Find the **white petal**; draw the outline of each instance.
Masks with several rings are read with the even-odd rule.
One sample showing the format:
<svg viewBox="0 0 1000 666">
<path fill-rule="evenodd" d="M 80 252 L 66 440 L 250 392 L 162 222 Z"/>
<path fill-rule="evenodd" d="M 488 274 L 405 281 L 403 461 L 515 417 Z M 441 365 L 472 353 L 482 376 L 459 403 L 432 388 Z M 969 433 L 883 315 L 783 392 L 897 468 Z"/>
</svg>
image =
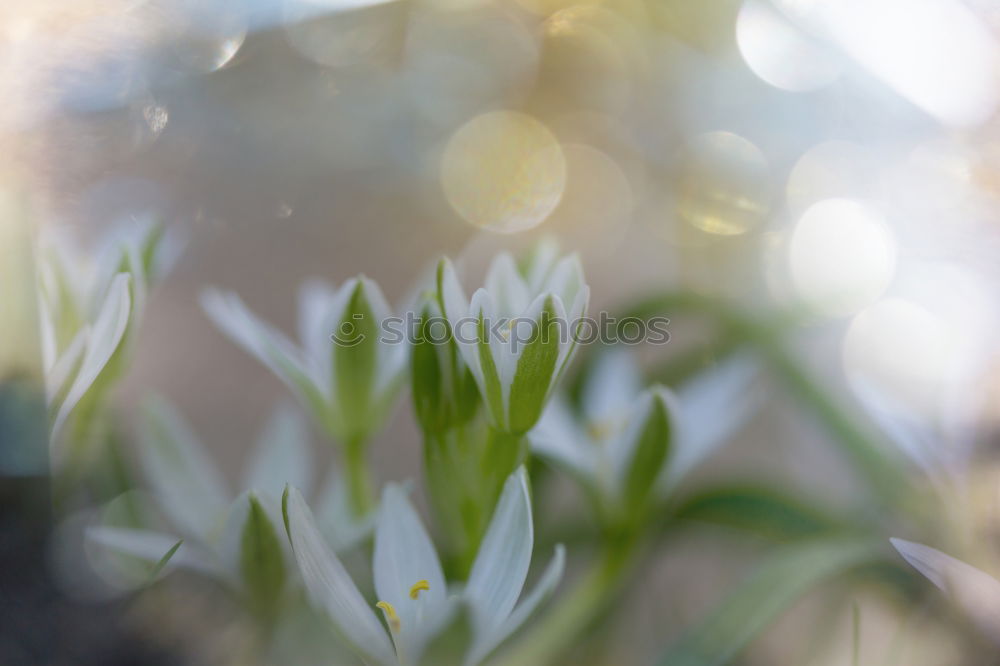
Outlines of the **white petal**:
<svg viewBox="0 0 1000 666">
<path fill-rule="evenodd" d="M 52 308 L 58 308 L 58 302 L 51 307 L 46 301 L 44 291 L 54 291 L 58 287 L 53 287 L 47 290 L 39 290 L 38 306 L 39 328 L 43 367 L 44 372 L 48 376 L 56 362 L 58 352 Z M 44 264 L 39 267 L 40 274 L 39 279 L 41 282 L 47 273 L 51 275 L 51 269 Z"/>
<path fill-rule="evenodd" d="M 579 345 L 578 341 L 587 330 L 578 330 L 581 325 L 581 321 L 585 316 L 589 301 L 590 288 L 585 285 L 577 295 L 569 310 L 565 311 L 565 317 L 569 330 L 568 340 L 560 345 L 560 354 L 557 360 L 557 379 L 562 376 L 573 357 Z M 559 300 L 560 306 L 566 305 Z"/>
<path fill-rule="evenodd" d="M 892 544 L 909 563 L 938 587 L 947 593 L 953 600 L 984 632 L 995 640 L 1000 641 L 1000 582 L 992 576 L 968 564 L 928 546 L 899 539 L 891 539 Z"/>
<path fill-rule="evenodd" d="M 50 406 L 66 387 L 69 380 L 79 372 L 80 364 L 90 336 L 90 327 L 86 326 L 76 334 L 66 349 L 47 372 L 46 381 L 47 400 Z"/>
<path fill-rule="evenodd" d="M 379 285 L 374 281 L 367 277 L 362 275 L 358 279 L 364 286 L 364 292 L 372 312 L 377 322 L 380 322 L 392 315 L 392 309 Z"/>
<path fill-rule="evenodd" d="M 229 506 L 221 532 L 213 544 L 223 567 L 222 575 L 237 587 L 243 583 L 243 576 L 241 572 L 241 564 L 244 532 L 250 512 L 250 499 L 252 494 L 264 511 L 274 530 L 287 562 L 291 561 L 291 548 L 284 534 L 284 523 L 279 500 L 280 494 L 276 496 L 269 493 L 250 490 L 242 492 Z"/>
<path fill-rule="evenodd" d="M 383 627 L 341 563 L 330 550 L 316 527 L 312 514 L 298 490 L 290 487 L 286 493 L 285 513 L 290 541 L 308 594 L 313 603 L 326 611 L 342 635 L 364 659 L 384 666 L 396 663 L 395 652 Z"/>
<path fill-rule="evenodd" d="M 759 383 L 758 364 L 747 356 L 736 356 L 686 382 L 678 391 L 678 429 L 669 474 L 669 483 L 676 482 L 733 436 L 762 405 L 767 392 L 755 384 Z"/>
<path fill-rule="evenodd" d="M 542 311 L 550 297 L 550 294 L 540 294 L 524 310 L 517 312 L 510 328 L 509 341 L 491 340 L 490 344 L 500 375 L 505 412 L 509 410 L 510 391 L 517 371 L 517 366 L 530 338 L 535 337 Z M 560 322 L 565 321 L 564 313 L 557 297 L 552 297 L 555 318 L 558 326 Z M 555 368 L 559 368 L 559 359 L 557 354 Z M 554 369 L 553 377 L 549 377 L 550 385 L 555 373 Z"/>
<path fill-rule="evenodd" d="M 472 609 L 476 636 L 496 630 L 509 615 L 520 594 L 526 578 L 533 546 L 533 528 L 526 470 L 522 466 L 508 478 L 472 568 L 465 593 Z"/>
<path fill-rule="evenodd" d="M 566 303 L 574 303 L 585 283 L 582 266 L 578 255 L 574 254 L 562 259 L 556 264 L 543 284 L 542 291 L 549 292 L 559 296 Z"/>
<path fill-rule="evenodd" d="M 201 293 L 201 303 L 204 311 L 221 330 L 248 353 L 255 357 L 295 391 L 303 395 L 312 405 L 317 397 L 311 392 L 320 391 L 329 394 L 329 379 L 324 380 L 324 375 L 306 366 L 300 353 L 283 333 L 256 317 L 235 293 L 209 289 Z"/>
<path fill-rule="evenodd" d="M 559 257 L 559 244 L 551 237 L 547 237 L 537 244 L 531 255 L 527 272 L 527 280 L 531 292 L 536 294 L 543 291 L 543 283 L 551 273 Z"/>
<path fill-rule="evenodd" d="M 524 311 L 529 305 L 532 295 L 520 274 L 513 258 L 510 254 L 505 252 L 496 256 L 489 269 L 483 285 L 494 299 L 500 315 L 506 317 L 513 317 Z"/>
<path fill-rule="evenodd" d="M 482 315 L 485 337 L 500 383 L 504 414 L 507 412 L 510 388 L 516 368 L 516 362 L 519 355 L 512 352 L 511 344 L 494 335 L 498 325 L 507 317 L 501 313 L 492 294 L 481 288 L 474 292 L 470 306 L 470 314 L 477 319 Z M 468 365 L 476 364 L 485 379 L 485 373 L 482 369 L 478 339 L 479 332 L 477 328 L 477 343 L 463 347 L 463 357 Z"/>
<path fill-rule="evenodd" d="M 335 551 L 346 551 L 353 548 L 370 535 L 374 527 L 376 512 L 372 511 L 359 520 L 354 514 L 346 483 L 338 473 L 332 473 L 316 501 L 316 519 L 325 538 Z"/>
<path fill-rule="evenodd" d="M 227 491 L 221 475 L 188 425 L 170 405 L 161 400 L 152 400 L 146 408 L 140 441 L 140 460 L 146 477 L 164 512 L 183 534 L 206 540 L 217 526 L 228 503 Z"/>
<path fill-rule="evenodd" d="M 123 273 L 116 276 L 109 287 L 104 302 L 91 330 L 80 369 L 59 409 L 52 428 L 52 439 L 55 440 L 69 415 L 98 377 L 119 346 L 128 326 L 131 308 L 129 289 L 130 276 Z"/>
<path fill-rule="evenodd" d="M 334 331 L 328 326 L 329 311 L 337 309 L 336 304 L 338 293 L 331 285 L 321 280 L 308 280 L 300 287 L 298 298 L 298 330 L 308 364 L 314 363 L 323 368 L 329 368 L 331 336 Z"/>
<path fill-rule="evenodd" d="M 451 261 L 446 258 L 439 263 L 437 278 L 445 316 L 454 326 L 456 321 L 469 316 L 469 302 L 465 295 Z"/>
<path fill-rule="evenodd" d="M 274 410 L 258 442 L 246 475 L 245 488 L 267 491 L 274 497 L 280 497 L 286 485 L 293 485 L 308 493 L 312 483 L 312 454 L 308 426 L 298 408 L 283 402 Z"/>
<path fill-rule="evenodd" d="M 123 554 L 135 557 L 154 564 L 158 563 L 164 556 L 180 539 L 172 535 L 140 529 L 100 526 L 89 528 L 86 533 L 87 538 L 94 542 Z M 168 568 L 177 567 L 186 568 L 210 575 L 217 575 L 218 571 L 211 555 L 198 547 L 184 542 L 168 562 Z"/>
<path fill-rule="evenodd" d="M 556 546 L 554 555 L 542 576 L 532 590 L 514 609 L 504 622 L 492 632 L 476 638 L 475 644 L 466 660 L 466 664 L 477 664 L 487 657 L 498 646 L 521 627 L 535 612 L 542 603 L 551 595 L 562 578 L 565 566 L 565 548 L 560 544 Z"/>
<path fill-rule="evenodd" d="M 620 347 L 613 347 L 599 356 L 585 385 L 582 397 L 582 412 L 589 423 L 611 426 L 615 424 L 622 424 L 633 409 L 644 384 L 633 353 Z"/>
<path fill-rule="evenodd" d="M 437 553 L 419 517 L 401 488 L 394 483 L 385 487 L 376 530 L 373 566 L 376 592 L 380 600 L 390 603 L 395 609 L 400 619 L 400 631 L 396 644 L 409 659 L 417 659 L 430 636 L 427 631 L 431 626 L 423 626 L 422 618 L 437 617 L 446 598 L 446 583 Z M 416 601 L 410 597 L 410 590 L 417 581 L 427 580 L 430 589 L 419 592 Z"/>
<path fill-rule="evenodd" d="M 548 459 L 560 466 L 586 483 L 592 482 L 596 473 L 596 460 L 594 454 L 597 447 L 579 427 L 565 400 L 557 396 L 547 407 L 537 425 L 529 432 L 528 437 L 533 453 Z"/>
<path fill-rule="evenodd" d="M 407 367 L 408 359 L 408 350 L 405 340 L 395 344 L 380 343 L 377 348 L 378 362 L 375 390 L 376 394 L 394 393 L 400 382 Z M 384 331 L 384 323 L 393 316 L 393 312 L 383 292 L 377 283 L 363 276 L 359 279 L 364 283 L 365 293 L 375 319 L 375 324 L 380 336 Z"/>
<path fill-rule="evenodd" d="M 643 392 L 633 399 L 633 403 L 624 422 L 624 428 L 611 437 L 605 444 L 604 450 L 607 456 L 607 462 L 612 472 L 611 476 L 614 486 L 613 490 L 620 491 L 622 483 L 627 472 L 635 450 L 653 408 L 656 397 L 653 392 L 654 388 Z"/>
</svg>

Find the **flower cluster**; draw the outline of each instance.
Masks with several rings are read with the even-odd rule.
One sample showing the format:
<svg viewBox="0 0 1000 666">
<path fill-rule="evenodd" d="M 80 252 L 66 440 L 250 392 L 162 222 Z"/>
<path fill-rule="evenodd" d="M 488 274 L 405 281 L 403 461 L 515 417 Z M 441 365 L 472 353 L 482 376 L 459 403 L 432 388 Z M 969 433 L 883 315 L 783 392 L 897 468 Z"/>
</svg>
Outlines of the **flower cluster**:
<svg viewBox="0 0 1000 666">
<path fill-rule="evenodd" d="M 39 274 L 42 353 L 51 423 L 51 438 L 55 444 L 56 465 L 65 465 L 67 457 L 75 463 L 96 456 L 99 449 L 95 441 L 102 437 L 101 407 L 113 384 L 121 375 L 144 308 L 149 288 L 166 274 L 177 254 L 178 244 L 176 237 L 167 237 L 161 225 L 147 220 L 110 231 L 94 253 L 82 252 L 59 235 L 47 236 L 41 252 Z"/>
<path fill-rule="evenodd" d="M 111 511 L 87 531 L 92 545 L 151 575 L 182 568 L 219 581 L 270 634 L 302 596 L 331 620 L 338 640 L 366 663 L 386 666 L 449 663 L 479 664 L 495 655 L 538 612 L 561 580 L 566 557 L 562 544 L 549 542 L 555 553 L 530 592 L 522 595 L 536 545 L 528 465 L 533 455 L 576 478 L 592 501 L 593 518 L 601 528 L 625 538 L 612 543 L 598 574 L 581 593 L 586 605 L 555 624 L 585 622 L 622 568 L 683 476 L 738 429 L 760 402 L 755 364 L 740 354 L 682 384 L 677 397 L 663 385 L 646 386 L 633 354 L 615 349 L 599 355 L 574 399 L 560 387 L 578 347 L 575 325 L 586 313 L 590 293 L 578 258 L 544 243 L 523 263 L 503 252 L 489 265 L 483 285 L 467 299 L 453 263 L 442 260 L 418 302 L 418 320 L 444 322 L 446 335 L 432 340 L 419 329 L 408 345 L 386 343 L 377 330 L 393 313 L 378 284 L 362 275 L 335 288 L 316 280 L 303 286 L 299 293 L 298 343 L 255 315 L 235 293 L 210 288 L 201 295 L 202 308 L 218 328 L 283 381 L 299 401 L 301 410 L 282 405 L 271 418 L 237 486 L 231 486 L 184 419 L 165 400 L 151 400 L 143 411 L 138 459 L 149 500 L 131 498 L 135 510 L 126 517 Z M 121 269 L 93 288 L 99 303 L 92 326 L 69 304 L 63 273 L 51 271 L 45 282 L 50 312 L 46 326 L 57 431 L 112 362 L 129 336 L 154 267 L 157 243 L 152 236 L 122 251 Z M 425 488 L 442 534 L 437 547 L 410 500 L 408 485 L 389 482 L 376 494 L 366 455 L 369 443 L 385 424 L 408 376 L 423 441 Z M 302 414 L 309 414 L 321 433 L 339 445 L 341 464 L 320 492 L 314 494 L 308 426 Z M 366 543 L 371 543 L 371 597 L 368 575 L 356 557 Z M 500 335 L 485 334 L 500 321 Z"/>
</svg>

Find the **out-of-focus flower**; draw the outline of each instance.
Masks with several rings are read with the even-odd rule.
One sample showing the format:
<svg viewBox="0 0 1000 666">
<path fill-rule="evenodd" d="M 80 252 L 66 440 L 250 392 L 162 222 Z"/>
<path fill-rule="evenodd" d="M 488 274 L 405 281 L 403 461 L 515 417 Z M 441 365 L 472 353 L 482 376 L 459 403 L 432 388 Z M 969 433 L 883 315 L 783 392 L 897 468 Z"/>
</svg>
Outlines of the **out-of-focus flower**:
<svg viewBox="0 0 1000 666">
<path fill-rule="evenodd" d="M 381 328 L 392 312 L 381 290 L 374 281 L 362 276 L 347 281 L 338 288 L 316 281 L 306 283 L 299 293 L 299 333 L 302 346 L 296 346 L 282 333 L 253 314 L 236 294 L 215 289 L 206 290 L 202 295 L 202 307 L 218 327 L 246 351 L 263 363 L 298 395 L 328 434 L 351 446 L 360 446 L 384 424 L 402 386 L 407 360 L 407 348 L 403 341 L 386 342 Z"/>
<path fill-rule="evenodd" d="M 72 438 L 78 442 L 89 436 L 89 428 L 98 411 L 99 404 L 113 383 L 124 373 L 128 349 L 134 339 L 150 286 L 165 275 L 174 260 L 178 246 L 175 236 L 166 237 L 162 226 L 150 221 L 111 230 L 94 253 L 84 253 L 69 247 L 65 240 L 54 235 L 43 240 L 40 264 L 40 302 L 42 349 L 46 378 L 46 389 L 52 422 L 51 437 L 56 442 L 71 417 L 79 418 Z"/>
<path fill-rule="evenodd" d="M 438 555 L 418 516 L 400 486 L 390 485 L 385 489 L 376 532 L 373 570 L 378 601 L 375 605 L 383 613 L 388 632 L 344 568 L 327 547 L 301 494 L 292 487 L 285 494 L 284 513 L 289 537 L 306 586 L 315 605 L 324 608 L 336 626 L 366 663 L 384 666 L 420 663 L 428 644 L 461 613 L 468 611 L 472 633 L 471 642 L 464 656 L 464 664 L 479 664 L 530 617 L 551 593 L 562 576 L 564 552 L 560 546 L 533 591 L 518 604 L 534 549 L 530 499 L 525 471 L 522 467 L 507 480 L 468 580 L 462 590 L 450 596 Z"/>
<path fill-rule="evenodd" d="M 499 254 L 489 268 L 484 286 L 467 299 L 450 261 L 442 259 L 437 276 L 439 305 L 450 324 L 456 344 L 475 379 L 495 427 L 511 434 L 522 435 L 534 426 L 576 348 L 579 324 L 587 308 L 589 292 L 578 257 L 574 255 L 560 258 L 554 246 L 542 244 L 528 263 L 520 269 L 510 254 Z"/>
<path fill-rule="evenodd" d="M 155 565 L 179 542 L 183 542 L 171 555 L 166 566 L 193 570 L 217 578 L 245 595 L 250 604 L 261 611 L 273 608 L 287 581 L 286 571 L 291 562 L 286 539 L 281 535 L 280 492 L 290 482 L 307 490 L 312 486 L 312 463 L 306 424 L 297 410 L 285 405 L 275 410 L 260 438 L 239 485 L 246 490 L 234 498 L 221 473 L 187 423 L 168 403 L 158 400 L 149 404 L 143 423 L 140 459 L 153 499 L 152 514 L 162 516 L 162 527 L 155 521 L 143 528 L 102 525 L 88 530 L 92 540 L 108 548 Z M 325 539 L 339 550 L 350 548 L 370 532 L 373 521 L 357 522 L 352 517 L 343 483 L 334 474 L 318 496 L 317 504 Z"/>
<path fill-rule="evenodd" d="M 1000 644 L 1000 581 L 979 569 L 926 545 L 895 538 L 889 540 L 906 561 L 951 598 L 954 603 L 992 640 Z"/>
<path fill-rule="evenodd" d="M 759 397 L 748 390 L 755 375 L 755 366 L 745 358 L 735 358 L 691 380 L 683 386 L 676 398 L 663 387 L 656 386 L 643 390 L 641 375 L 632 355 L 625 350 L 614 350 L 604 354 L 596 363 L 582 393 L 582 422 L 578 420 L 565 400 L 558 398 L 549 406 L 539 423 L 528 435 L 533 452 L 566 470 L 600 498 L 603 506 L 617 515 L 627 514 L 658 497 L 729 437 L 743 423 L 759 402 Z"/>
</svg>

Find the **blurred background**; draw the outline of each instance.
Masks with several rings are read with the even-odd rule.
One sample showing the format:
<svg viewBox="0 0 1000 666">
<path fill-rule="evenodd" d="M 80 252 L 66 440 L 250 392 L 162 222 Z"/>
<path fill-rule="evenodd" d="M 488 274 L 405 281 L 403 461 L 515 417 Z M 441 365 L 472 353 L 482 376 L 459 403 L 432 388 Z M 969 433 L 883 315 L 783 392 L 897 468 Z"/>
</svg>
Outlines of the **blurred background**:
<svg viewBox="0 0 1000 666">
<path fill-rule="evenodd" d="M 297 285 L 312 275 L 338 281 L 365 272 L 402 304 L 439 255 L 448 254 L 477 279 L 495 250 L 523 248 L 547 234 L 581 254 L 592 289 L 591 311 L 622 311 L 641 297 L 666 290 L 722 299 L 761 323 L 792 319 L 786 338 L 796 363 L 920 488 L 913 515 L 880 517 L 886 535 L 922 540 L 992 571 L 1000 571 L 1000 471 L 995 446 L 1000 416 L 1000 114 L 1000 6 L 990 0 L 399 0 L 7 0 L 0 8 L 0 175 L 31 201 L 36 225 L 87 241 L 110 225 L 155 214 L 185 238 L 185 249 L 169 278 L 153 293 L 118 409 L 126 421 L 150 391 L 175 401 L 235 481 L 249 444 L 284 391 L 279 382 L 215 330 L 198 307 L 198 292 L 208 284 L 236 289 L 262 317 L 293 329 Z M 850 664 L 852 625 L 861 617 L 860 664 L 984 664 L 987 660 L 929 584 L 909 597 L 821 588 L 813 591 L 752 645 L 739 664 Z M 665 642 L 699 621 L 741 577 L 767 539 L 732 529 L 694 527 L 668 542 L 636 580 L 595 663 L 654 663 Z M 692 487 L 733 479 L 781 489 L 860 520 L 868 500 L 836 437 L 764 373 L 755 389 L 767 393 L 766 404 L 729 445 L 688 482 Z M 381 481 L 420 477 L 417 427 L 404 404 L 372 452 Z M 224 663 L 225 637 L 178 619 L 144 632 L 169 645 L 194 632 L 183 648 L 198 663 Z M 703 317 L 667 310 L 673 340 L 650 356 L 650 367 L 702 346 L 710 336 Z M 197 590 L 174 590 L 209 626 L 227 626 L 227 615 Z M 957 475 L 960 492 L 927 496 L 923 490 Z M 138 601 L 128 609 L 140 626 L 159 615 Z"/>
</svg>

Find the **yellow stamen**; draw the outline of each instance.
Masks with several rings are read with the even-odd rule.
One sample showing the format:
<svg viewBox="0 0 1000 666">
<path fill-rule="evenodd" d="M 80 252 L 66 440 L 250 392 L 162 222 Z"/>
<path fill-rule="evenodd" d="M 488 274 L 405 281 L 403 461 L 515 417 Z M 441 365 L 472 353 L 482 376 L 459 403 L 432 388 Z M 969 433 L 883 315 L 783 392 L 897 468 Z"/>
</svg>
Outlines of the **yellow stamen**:
<svg viewBox="0 0 1000 666">
<path fill-rule="evenodd" d="M 400 619 L 391 603 L 380 601 L 375 604 L 377 608 L 382 610 L 392 631 L 397 632 L 399 631 L 401 624 Z"/>
<path fill-rule="evenodd" d="M 612 428 L 611 424 L 605 421 L 599 422 L 592 422 L 587 425 L 587 431 L 589 436 L 593 439 L 599 441 L 603 441 L 611 434 Z"/>
<path fill-rule="evenodd" d="M 420 591 L 425 591 L 431 589 L 427 580 L 418 580 L 410 589 L 409 594 L 410 598 L 415 600 L 418 599 Z"/>
</svg>

